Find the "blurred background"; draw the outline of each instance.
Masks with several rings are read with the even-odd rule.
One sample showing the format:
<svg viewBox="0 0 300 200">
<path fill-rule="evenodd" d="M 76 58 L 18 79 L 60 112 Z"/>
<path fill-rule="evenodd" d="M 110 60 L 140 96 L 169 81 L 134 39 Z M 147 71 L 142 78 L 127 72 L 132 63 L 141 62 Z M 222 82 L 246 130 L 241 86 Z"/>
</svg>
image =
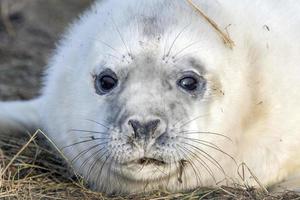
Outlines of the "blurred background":
<svg viewBox="0 0 300 200">
<path fill-rule="evenodd" d="M 56 42 L 61 38 L 62 34 L 73 20 L 86 8 L 91 4 L 93 0 L 0 0 L 0 100 L 29 99 L 38 95 L 41 87 L 41 78 L 49 58 L 55 47 Z"/>
</svg>

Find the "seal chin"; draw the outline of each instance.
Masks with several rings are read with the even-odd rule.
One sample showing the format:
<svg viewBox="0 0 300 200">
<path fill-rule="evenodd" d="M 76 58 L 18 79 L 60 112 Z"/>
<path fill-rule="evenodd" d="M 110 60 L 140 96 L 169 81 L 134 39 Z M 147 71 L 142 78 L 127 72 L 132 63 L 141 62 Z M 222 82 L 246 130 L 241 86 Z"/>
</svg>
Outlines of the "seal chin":
<svg viewBox="0 0 300 200">
<path fill-rule="evenodd" d="M 157 180 L 168 179 L 173 176 L 177 174 L 177 177 L 180 172 L 179 162 L 177 163 L 169 163 L 163 160 L 161 160 L 154 158 L 147 157 L 143 157 L 138 159 L 137 159 L 129 161 L 130 162 L 122 163 L 119 167 L 119 171 L 116 167 L 115 172 L 117 176 L 120 176 L 126 179 L 136 181 L 153 181 Z"/>
</svg>

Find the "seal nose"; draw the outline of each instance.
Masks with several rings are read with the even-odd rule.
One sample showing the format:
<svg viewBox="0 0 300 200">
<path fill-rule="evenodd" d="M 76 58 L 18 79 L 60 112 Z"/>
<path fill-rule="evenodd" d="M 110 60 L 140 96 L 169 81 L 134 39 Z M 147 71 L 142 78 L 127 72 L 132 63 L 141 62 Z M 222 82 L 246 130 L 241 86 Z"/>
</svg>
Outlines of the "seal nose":
<svg viewBox="0 0 300 200">
<path fill-rule="evenodd" d="M 145 123 L 142 123 L 136 120 L 129 120 L 128 123 L 133 129 L 134 133 L 134 136 L 136 139 L 145 137 L 148 138 L 151 136 L 153 136 L 158 127 L 160 123 L 160 120 L 158 119 L 154 120 L 152 120 Z"/>
</svg>

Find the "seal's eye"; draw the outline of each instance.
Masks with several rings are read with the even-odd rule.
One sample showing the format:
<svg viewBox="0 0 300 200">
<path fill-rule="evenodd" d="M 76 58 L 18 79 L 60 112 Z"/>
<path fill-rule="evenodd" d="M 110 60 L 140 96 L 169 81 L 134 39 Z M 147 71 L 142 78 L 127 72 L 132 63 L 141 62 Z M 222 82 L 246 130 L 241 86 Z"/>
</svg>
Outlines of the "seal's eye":
<svg viewBox="0 0 300 200">
<path fill-rule="evenodd" d="M 101 74 L 96 77 L 95 82 L 95 87 L 98 94 L 103 95 L 108 93 L 114 89 L 117 85 L 118 83 L 118 79 L 116 75 L 113 71 L 109 70 L 105 70 L 105 71 L 101 73 Z"/>
<path fill-rule="evenodd" d="M 179 82 L 179 86 L 184 89 L 189 91 L 193 91 L 197 89 L 198 85 L 198 81 L 193 77 L 186 77 L 182 78 Z"/>
<path fill-rule="evenodd" d="M 182 89 L 185 91 L 193 94 L 202 93 L 205 88 L 206 84 L 206 82 L 204 78 L 193 72 L 187 72 L 177 81 L 177 85 Z"/>
</svg>

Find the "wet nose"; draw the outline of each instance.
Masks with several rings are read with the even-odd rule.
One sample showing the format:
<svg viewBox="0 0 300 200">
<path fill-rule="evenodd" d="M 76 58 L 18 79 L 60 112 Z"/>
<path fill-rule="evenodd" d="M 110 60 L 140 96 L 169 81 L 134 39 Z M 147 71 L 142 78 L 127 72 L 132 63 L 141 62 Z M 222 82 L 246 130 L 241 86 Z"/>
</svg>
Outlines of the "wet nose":
<svg viewBox="0 0 300 200">
<path fill-rule="evenodd" d="M 158 119 L 154 119 L 156 120 L 153 120 L 143 123 L 137 120 L 130 120 L 128 121 L 129 125 L 133 128 L 134 133 L 134 137 L 137 139 L 142 138 L 148 138 L 154 135 L 154 134 L 158 127 L 160 123 L 160 120 Z"/>
</svg>

